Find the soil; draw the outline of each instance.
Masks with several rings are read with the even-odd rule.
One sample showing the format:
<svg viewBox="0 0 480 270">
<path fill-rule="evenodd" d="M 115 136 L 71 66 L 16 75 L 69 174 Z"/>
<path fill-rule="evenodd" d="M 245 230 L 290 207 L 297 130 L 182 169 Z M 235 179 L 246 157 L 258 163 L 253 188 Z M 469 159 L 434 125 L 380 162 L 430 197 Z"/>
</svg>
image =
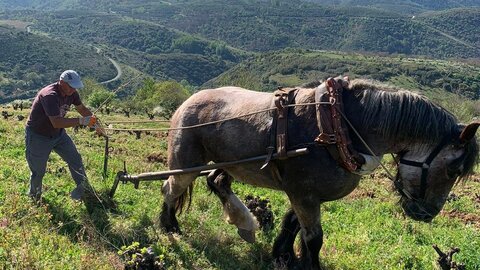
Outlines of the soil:
<svg viewBox="0 0 480 270">
<path fill-rule="evenodd" d="M 450 218 L 455 218 L 460 219 L 463 223 L 468 224 L 470 224 L 478 228 L 480 228 L 480 216 L 470 213 L 466 213 L 460 212 L 457 210 L 452 210 L 450 211 L 442 211 L 442 215 L 447 216 Z"/>
<path fill-rule="evenodd" d="M 261 228 L 265 231 L 271 230 L 273 228 L 273 224 L 274 218 L 272 210 L 270 208 L 269 199 L 260 199 L 258 196 L 254 197 L 248 194 L 245 199 L 245 205 L 252 213 L 257 219 Z"/>
<path fill-rule="evenodd" d="M 167 161 L 167 158 L 164 153 L 159 152 L 155 152 L 150 154 L 146 157 L 148 162 L 153 163 L 161 163 L 165 165 L 166 165 Z"/>
</svg>

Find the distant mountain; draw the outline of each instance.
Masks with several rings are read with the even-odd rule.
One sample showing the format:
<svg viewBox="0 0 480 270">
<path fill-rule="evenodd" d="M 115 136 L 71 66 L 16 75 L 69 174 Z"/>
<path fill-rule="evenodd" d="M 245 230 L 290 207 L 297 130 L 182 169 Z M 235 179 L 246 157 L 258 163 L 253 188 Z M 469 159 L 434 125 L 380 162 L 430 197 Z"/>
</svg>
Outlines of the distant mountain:
<svg viewBox="0 0 480 270">
<path fill-rule="evenodd" d="M 291 48 L 315 49 L 366 52 L 396 53 L 411 55 L 421 55 L 438 58 L 455 57 L 478 57 L 480 53 L 478 48 L 467 45 L 455 39 L 456 35 L 450 36 L 444 35 L 432 26 L 421 23 L 408 17 L 384 11 L 359 7 L 351 8 L 328 7 L 310 4 L 295 2 L 273 5 L 269 2 L 255 2 L 255 6 L 240 1 L 227 6 L 221 4 L 229 1 L 205 0 L 201 2 L 178 2 L 167 7 L 163 5 L 148 5 L 148 11 L 129 9 L 128 16 L 139 18 L 151 21 L 192 34 L 199 35 L 209 39 L 222 40 L 235 47 L 253 51 L 267 51 Z M 453 21 L 448 21 L 459 27 L 465 23 L 469 29 L 477 26 L 464 20 L 461 25 Z M 121 6 L 115 9 L 117 13 L 126 15 L 127 11 Z"/>
<path fill-rule="evenodd" d="M 15 29 L 10 26 L 5 26 L 0 23 L 0 43 L 2 48 L 0 51 L 0 103 L 19 98 L 25 98 L 32 97 L 39 88 L 49 83 L 56 81 L 63 70 L 68 69 L 76 69 L 83 77 L 91 77 L 98 81 L 103 81 L 113 78 L 116 74 L 116 70 L 108 59 L 97 54 L 94 48 L 52 39 L 42 36 L 35 35 L 22 30 Z"/>
<path fill-rule="evenodd" d="M 357 7 L 370 7 L 385 10 L 402 14 L 408 14 L 413 15 L 428 11 L 432 11 L 445 10 L 455 8 L 476 7 L 480 7 L 480 0 L 307 0 L 305 1 L 326 5 Z"/>
<path fill-rule="evenodd" d="M 404 14 L 416 14 L 428 11 L 434 11 L 445 10 L 455 8 L 480 7 L 480 0 L 275 0 L 271 1 L 259 0 L 222 0 L 223 4 L 227 5 L 244 4 L 251 4 L 265 3 L 273 7 L 288 3 L 292 3 L 299 4 L 309 2 L 328 6 L 361 7 L 369 7 Z M 65 9 L 69 10 L 86 9 L 96 8 L 97 11 L 126 7 L 131 8 L 131 10 L 140 9 L 143 7 L 162 6 L 171 6 L 181 3 L 185 4 L 200 3 L 205 2 L 201 0 L 184 0 L 180 1 L 170 0 L 163 1 L 147 0 L 133 0 L 129 1 L 115 0 L 51 0 L 47 1 L 41 0 L 4 0 L 0 2 L 0 9 L 25 9 L 56 10 Z"/>
<path fill-rule="evenodd" d="M 29 18 L 37 22 L 30 27 L 35 31 L 44 32 L 56 37 L 61 37 L 80 42 L 106 47 L 105 52 L 114 58 L 141 71 L 161 79 L 185 80 L 192 85 L 200 85 L 225 71 L 245 58 L 247 53 L 227 46 L 225 42 L 211 41 L 191 35 L 153 23 L 136 19 L 127 18 L 114 14 L 102 14 L 79 11 L 63 11 L 61 12 L 37 13 Z"/>
<path fill-rule="evenodd" d="M 464 9 L 453 9 L 445 11 L 424 13 L 415 19 L 426 24 L 427 25 L 436 29 L 440 29 L 442 32 L 460 39 L 467 42 L 473 46 L 480 48 L 480 8 L 474 9 L 470 8 Z"/>
<path fill-rule="evenodd" d="M 186 33 L 193 35 L 201 44 L 208 40 L 222 41 L 230 46 L 244 50 L 260 52 L 293 48 L 365 52 L 412 55 L 439 58 L 475 58 L 480 56 L 480 49 L 474 44 L 478 39 L 467 40 L 455 33 L 444 33 L 442 27 L 437 29 L 438 24 L 395 13 L 390 10 L 383 10 L 373 7 L 373 3 L 387 3 L 401 7 L 404 3 L 431 8 L 456 6 L 447 1 L 435 3 L 431 1 L 366 1 L 327 0 L 321 4 L 337 4 L 331 7 L 300 1 L 217 0 L 164 1 L 142 0 L 122 1 L 118 0 L 104 1 L 82 1 L 82 9 L 98 10 L 103 11 L 94 15 L 85 15 L 88 11 L 82 13 L 78 11 L 63 11 L 49 15 L 36 15 L 37 29 L 62 35 L 68 33 L 64 29 L 78 33 L 77 37 L 100 42 L 103 40 L 116 45 L 153 54 L 158 53 L 170 53 L 172 39 L 176 39 Z M 472 21 L 457 11 L 448 11 L 452 18 L 442 24 L 448 24 L 450 28 L 478 29 L 477 19 L 473 18 L 480 9 L 472 9 Z M 59 7 L 67 6 L 71 8 L 76 7 L 79 2 L 75 0 L 64 0 Z M 474 5 L 475 1 L 454 2 L 456 3 Z M 348 3 L 362 6 L 347 7 Z M 465 18 L 459 22 L 452 17 Z M 131 19 L 141 19 L 143 23 Z M 202 37 L 204 42 L 196 38 Z"/>
<path fill-rule="evenodd" d="M 58 54 L 68 55 L 62 48 L 75 47 L 70 51 L 85 50 L 85 60 L 95 56 L 94 46 L 102 51 L 94 60 L 84 62 L 97 65 L 94 78 L 112 77 L 113 67 L 107 63 L 107 56 L 117 60 L 133 73 L 147 74 L 159 80 L 174 79 L 198 86 L 228 78 L 235 82 L 235 77 L 247 79 L 260 76 L 258 84 L 274 87 L 282 80 L 295 80 L 296 76 L 270 76 L 271 70 L 255 69 L 255 76 L 229 75 L 232 67 L 234 71 L 252 63 L 236 65 L 249 57 L 262 53 L 262 57 L 281 51 L 278 55 L 283 55 L 284 50 L 336 51 L 353 52 L 369 55 L 398 55 L 402 57 L 421 57 L 445 59 L 457 58 L 480 59 L 480 8 L 473 8 L 479 1 L 435 1 L 419 0 L 379 1 L 315 0 L 308 1 L 290 0 L 175 0 L 165 1 L 143 0 L 54 0 L 50 1 L 30 0 L 17 1 L 5 0 L 0 3 L 0 20 L 18 20 L 29 22 L 33 35 L 18 30 L 0 42 L 6 43 L 8 56 L 19 54 L 25 59 L 33 59 L 45 67 L 42 71 L 34 70 L 35 74 L 55 73 Z M 26 78 L 31 66 L 17 64 L 16 74 L 11 59 L 5 56 L 0 63 L 0 95 L 15 96 L 38 81 L 47 81 L 47 79 L 36 80 L 33 74 Z M 348 63 L 341 61 L 324 68 L 311 62 L 309 72 L 304 73 L 303 64 L 298 67 L 301 78 L 308 78 L 312 75 L 342 73 L 344 69 L 351 70 L 358 62 Z M 455 80 L 446 82 L 440 75 L 450 77 L 448 73 L 437 73 L 433 71 L 418 75 L 426 86 L 431 79 L 434 87 L 452 91 L 460 84 Z M 21 35 L 50 44 L 68 44 L 42 60 L 36 48 L 25 47 L 33 41 L 13 39 Z M 376 73 L 386 67 L 369 64 L 369 69 L 358 73 L 389 80 L 389 76 Z M 461 86 L 461 92 L 470 97 L 478 98 L 476 91 Z M 286 68 L 285 74 L 295 70 L 296 66 Z M 415 16 L 407 15 L 413 13 L 429 11 Z M 449 9 L 458 6 L 469 6 L 464 8 Z M 322 57 L 315 61 L 325 61 Z M 110 86 L 118 86 L 118 81 Z M 106 65 L 96 62 L 105 61 Z M 293 64 L 297 61 L 289 58 Z"/>
<path fill-rule="evenodd" d="M 260 91 L 274 91 L 278 86 L 293 87 L 316 80 L 322 80 L 332 76 L 347 75 L 353 78 L 365 78 L 383 81 L 408 89 L 429 91 L 434 90 L 445 91 L 457 94 L 473 99 L 479 99 L 480 93 L 480 62 L 470 64 L 437 60 L 418 59 L 399 57 L 383 57 L 372 55 L 366 55 L 350 53 L 330 52 L 320 52 L 300 50 L 287 50 L 279 52 L 263 54 L 243 62 L 220 76 L 204 84 L 204 88 L 232 85 L 240 86 Z"/>
</svg>

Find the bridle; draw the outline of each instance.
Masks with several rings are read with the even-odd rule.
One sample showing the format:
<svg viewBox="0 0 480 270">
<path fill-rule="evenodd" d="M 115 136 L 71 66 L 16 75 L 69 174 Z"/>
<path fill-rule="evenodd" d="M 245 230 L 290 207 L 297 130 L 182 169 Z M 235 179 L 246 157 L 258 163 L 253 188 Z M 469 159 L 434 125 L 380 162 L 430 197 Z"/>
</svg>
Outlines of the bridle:
<svg viewBox="0 0 480 270">
<path fill-rule="evenodd" d="M 421 168 L 422 171 L 421 178 L 420 194 L 419 199 L 424 200 L 426 192 L 427 186 L 427 179 L 431 162 L 433 161 L 443 148 L 451 142 L 451 136 L 445 136 L 442 140 L 434 149 L 425 160 L 426 161 L 421 162 L 409 160 L 400 157 L 399 163 L 410 166 Z M 400 175 L 397 171 L 397 175 L 394 181 L 394 183 L 400 193 L 405 196 L 411 198 L 409 199 L 414 199 L 411 195 L 406 193 L 400 180 Z"/>
</svg>

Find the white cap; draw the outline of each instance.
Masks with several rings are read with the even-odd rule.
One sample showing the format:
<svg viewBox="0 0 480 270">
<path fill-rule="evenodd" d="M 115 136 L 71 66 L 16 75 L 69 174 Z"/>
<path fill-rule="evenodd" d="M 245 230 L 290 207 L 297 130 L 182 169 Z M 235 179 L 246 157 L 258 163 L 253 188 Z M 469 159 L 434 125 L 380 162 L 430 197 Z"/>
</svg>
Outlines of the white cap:
<svg viewBox="0 0 480 270">
<path fill-rule="evenodd" d="M 81 80 L 80 76 L 76 71 L 72 70 L 65 70 L 60 76 L 60 80 L 62 80 L 68 83 L 71 87 L 76 89 L 83 88 L 84 86 Z"/>
</svg>

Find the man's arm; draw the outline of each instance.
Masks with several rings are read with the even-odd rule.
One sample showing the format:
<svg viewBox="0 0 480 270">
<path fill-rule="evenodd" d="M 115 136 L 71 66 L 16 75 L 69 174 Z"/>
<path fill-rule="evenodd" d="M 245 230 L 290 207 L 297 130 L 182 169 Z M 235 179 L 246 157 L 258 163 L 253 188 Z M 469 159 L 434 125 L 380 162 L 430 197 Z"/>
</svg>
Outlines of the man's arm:
<svg viewBox="0 0 480 270">
<path fill-rule="evenodd" d="M 82 104 L 81 104 L 77 106 L 75 106 L 75 107 L 78 112 L 83 116 L 85 117 L 86 116 L 91 116 L 92 114 L 92 113 L 87 107 Z"/>
<path fill-rule="evenodd" d="M 54 128 L 65 128 L 79 126 L 79 118 L 67 118 L 59 116 L 49 116 L 49 118 Z M 90 110 L 82 104 L 75 106 L 75 107 L 79 114 L 83 116 L 83 117 L 87 116 L 91 116 L 92 114 Z"/>
<path fill-rule="evenodd" d="M 79 125 L 79 118 L 65 118 L 59 115 L 57 116 L 49 116 L 49 118 L 51 122 L 53 127 L 58 129 L 59 128 L 63 128 L 74 127 Z"/>
</svg>

